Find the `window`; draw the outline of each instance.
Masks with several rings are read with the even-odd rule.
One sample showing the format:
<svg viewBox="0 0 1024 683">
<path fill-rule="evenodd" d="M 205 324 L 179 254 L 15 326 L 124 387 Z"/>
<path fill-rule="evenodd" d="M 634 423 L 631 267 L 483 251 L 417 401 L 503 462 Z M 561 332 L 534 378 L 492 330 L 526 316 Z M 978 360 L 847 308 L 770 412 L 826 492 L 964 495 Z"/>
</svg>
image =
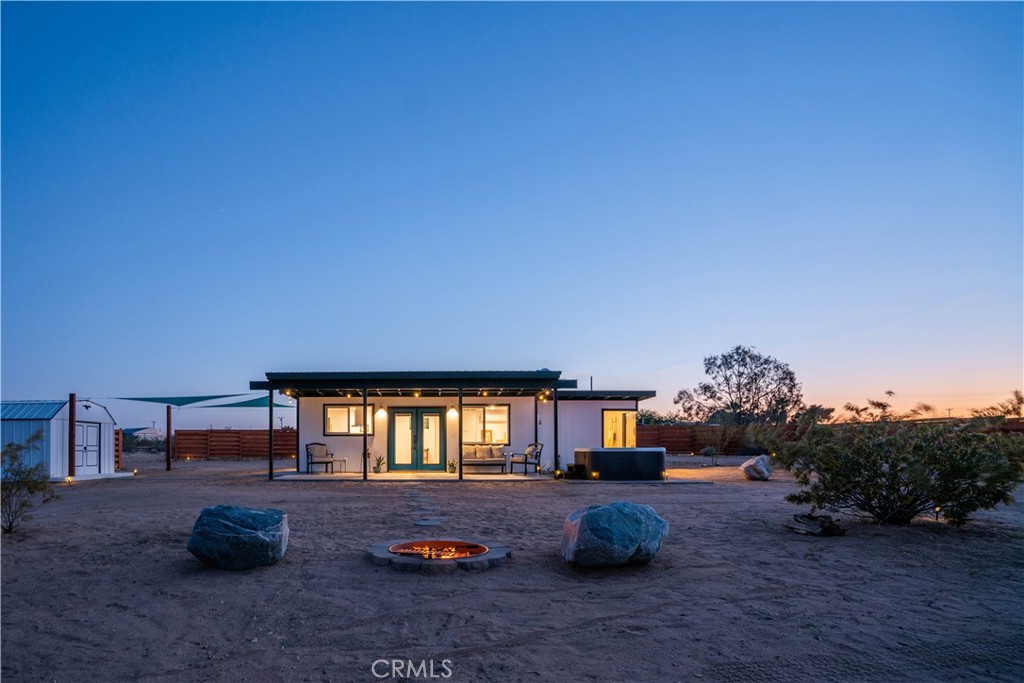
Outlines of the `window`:
<svg viewBox="0 0 1024 683">
<path fill-rule="evenodd" d="M 324 405 L 324 435 L 360 435 L 364 434 L 363 413 L 363 405 Z M 374 408 L 371 403 L 366 409 L 367 427 L 366 434 L 373 435 L 373 420 Z"/>
<path fill-rule="evenodd" d="M 463 442 L 469 444 L 486 444 L 509 445 L 509 419 L 510 405 L 480 406 L 464 406 L 462 419 L 463 429 Z"/>
<path fill-rule="evenodd" d="M 603 434 L 602 447 L 609 448 L 636 448 L 636 424 L 637 410 L 602 410 Z"/>
</svg>

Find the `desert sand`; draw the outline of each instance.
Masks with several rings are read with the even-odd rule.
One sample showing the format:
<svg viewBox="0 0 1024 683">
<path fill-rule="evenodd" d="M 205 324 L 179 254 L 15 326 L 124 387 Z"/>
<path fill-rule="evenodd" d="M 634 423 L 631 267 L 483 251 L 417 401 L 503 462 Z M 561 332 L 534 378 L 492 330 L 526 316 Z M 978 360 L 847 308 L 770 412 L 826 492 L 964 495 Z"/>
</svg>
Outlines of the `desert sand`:
<svg viewBox="0 0 1024 683">
<path fill-rule="evenodd" d="M 159 458 L 128 455 L 126 465 L 141 468 L 137 478 L 61 484 L 63 499 L 42 508 L 2 545 L 2 675 L 4 681 L 352 681 L 403 680 L 385 660 L 433 664 L 433 669 L 398 670 L 412 680 L 483 681 L 1024 681 L 1024 502 L 979 513 L 974 524 L 960 530 L 926 519 L 908 527 L 881 527 L 841 516 L 847 536 L 827 538 L 797 535 L 782 525 L 801 509 L 782 500 L 796 485 L 784 472 L 767 482 L 747 482 L 727 458 L 725 466 L 699 468 L 697 459 L 677 459 L 673 475 L 689 483 L 607 483 L 544 481 L 517 484 L 482 482 L 268 482 L 261 462 L 177 463 L 174 472 L 161 471 Z M 665 544 L 652 565 L 586 571 L 564 564 L 559 555 L 563 518 L 574 509 L 619 499 L 651 504 L 671 525 Z M 286 557 L 277 565 L 247 572 L 229 572 L 206 567 L 186 551 L 186 539 L 201 508 L 219 503 L 284 509 L 292 531 Z M 483 572 L 432 576 L 375 566 L 363 557 L 368 545 L 395 538 L 453 537 L 502 541 L 514 553 L 506 565 Z M 444 518 L 438 527 L 415 526 L 424 517 Z"/>
</svg>

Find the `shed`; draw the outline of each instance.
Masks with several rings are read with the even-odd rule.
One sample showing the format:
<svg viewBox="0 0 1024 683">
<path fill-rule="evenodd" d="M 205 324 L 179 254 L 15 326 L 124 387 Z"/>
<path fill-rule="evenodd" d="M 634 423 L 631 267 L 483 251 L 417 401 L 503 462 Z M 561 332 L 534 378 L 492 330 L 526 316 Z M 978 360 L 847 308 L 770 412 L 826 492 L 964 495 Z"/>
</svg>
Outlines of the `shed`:
<svg viewBox="0 0 1024 683">
<path fill-rule="evenodd" d="M 25 444 L 33 434 L 40 431 L 42 438 L 35 446 L 24 454 L 24 463 L 31 465 L 43 462 L 47 467 L 51 480 L 61 480 L 69 475 L 69 399 L 48 401 L 0 401 L 0 443 L 5 445 L 11 443 Z M 75 400 L 75 477 L 115 476 L 115 420 L 104 406 L 86 399 Z"/>
</svg>

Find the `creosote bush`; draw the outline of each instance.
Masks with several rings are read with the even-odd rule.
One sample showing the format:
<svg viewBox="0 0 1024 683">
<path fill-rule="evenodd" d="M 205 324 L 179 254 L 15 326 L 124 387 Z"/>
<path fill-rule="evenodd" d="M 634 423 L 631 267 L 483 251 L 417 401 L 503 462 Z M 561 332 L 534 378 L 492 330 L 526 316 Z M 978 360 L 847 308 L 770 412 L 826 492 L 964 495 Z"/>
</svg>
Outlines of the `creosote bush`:
<svg viewBox="0 0 1024 683">
<path fill-rule="evenodd" d="M 1000 503 L 1012 502 L 1011 492 L 1024 478 L 1024 436 L 980 431 L 985 425 L 975 422 L 945 422 L 923 423 L 905 422 L 887 413 L 887 405 L 877 401 L 882 413 L 855 413 L 860 418 L 876 418 L 872 421 L 810 426 L 797 441 L 780 444 L 777 456 L 781 465 L 792 472 L 804 490 L 786 497 L 791 503 L 812 505 L 812 509 L 850 512 L 885 524 L 906 524 L 922 513 L 935 513 L 956 527 L 965 524 L 977 509 L 989 509 Z"/>
<path fill-rule="evenodd" d="M 42 462 L 31 467 L 22 461 L 23 452 L 31 449 L 42 437 L 41 432 L 37 432 L 24 444 L 11 443 L 4 446 L 2 452 L 2 480 L 0 484 L 0 529 L 5 533 L 15 532 L 21 521 L 30 519 L 29 513 L 38 506 L 60 498 L 50 483 L 46 466 Z"/>
</svg>

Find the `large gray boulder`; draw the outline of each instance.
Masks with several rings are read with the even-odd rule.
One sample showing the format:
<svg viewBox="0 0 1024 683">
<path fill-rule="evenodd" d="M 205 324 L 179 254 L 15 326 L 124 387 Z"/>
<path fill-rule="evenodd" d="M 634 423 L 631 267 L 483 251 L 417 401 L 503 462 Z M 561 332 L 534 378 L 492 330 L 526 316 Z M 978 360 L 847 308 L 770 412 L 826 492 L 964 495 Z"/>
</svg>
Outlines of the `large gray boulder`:
<svg viewBox="0 0 1024 683">
<path fill-rule="evenodd" d="M 188 541 L 188 551 L 204 562 L 223 569 L 242 570 L 274 564 L 284 556 L 287 546 L 289 531 L 287 516 L 283 511 L 275 509 L 257 509 L 223 505 L 204 508 L 195 524 Z"/>
<path fill-rule="evenodd" d="M 572 512 L 565 518 L 562 546 L 562 555 L 565 561 L 587 566 L 617 566 L 629 563 L 644 563 L 653 560 L 667 534 L 668 524 L 651 506 L 629 502 L 614 502 L 609 504 L 592 506 Z"/>
<path fill-rule="evenodd" d="M 745 461 L 740 468 L 748 479 L 752 480 L 767 481 L 772 476 L 773 472 L 770 456 L 762 454 Z"/>
</svg>

